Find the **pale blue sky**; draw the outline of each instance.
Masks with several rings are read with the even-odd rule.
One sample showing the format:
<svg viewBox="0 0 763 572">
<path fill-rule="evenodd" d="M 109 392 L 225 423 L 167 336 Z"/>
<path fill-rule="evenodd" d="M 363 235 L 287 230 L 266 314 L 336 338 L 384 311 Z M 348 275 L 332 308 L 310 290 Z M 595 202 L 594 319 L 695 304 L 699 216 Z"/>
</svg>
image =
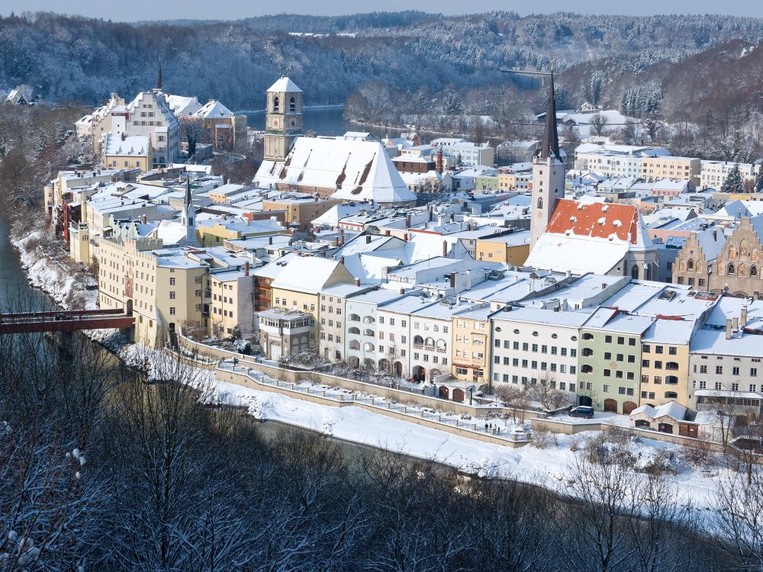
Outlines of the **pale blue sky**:
<svg viewBox="0 0 763 572">
<path fill-rule="evenodd" d="M 343 0 L 292 0 L 285 3 L 272 3 L 280 7 L 287 6 L 288 13 L 330 15 L 383 11 L 395 11 L 411 9 L 448 14 L 458 14 L 496 10 L 512 10 L 524 16 L 529 13 L 566 11 L 579 13 L 598 14 L 652 15 L 661 14 L 725 14 L 763 18 L 763 3 L 756 0 L 728 0 L 721 2 L 717 0 L 638 0 L 634 2 L 614 2 L 610 0 L 587 0 L 583 2 L 552 0 L 536 3 L 501 0 L 483 0 L 474 4 L 460 0 L 432 0 L 425 2 L 410 0 L 387 0 L 377 3 Z M 25 11 L 46 11 L 122 21 L 180 19 L 185 18 L 231 20 L 274 13 L 263 1 L 221 0 L 131 0 L 124 2 L 104 2 L 96 0 L 0 0 L 0 15 L 7 16 L 12 12 L 19 14 Z"/>
</svg>

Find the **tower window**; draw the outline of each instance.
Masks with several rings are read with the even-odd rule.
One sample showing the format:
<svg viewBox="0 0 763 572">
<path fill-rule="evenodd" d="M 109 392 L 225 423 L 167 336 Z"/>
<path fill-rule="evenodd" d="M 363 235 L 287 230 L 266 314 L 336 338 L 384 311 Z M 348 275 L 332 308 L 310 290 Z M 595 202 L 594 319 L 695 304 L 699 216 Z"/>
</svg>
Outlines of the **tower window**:
<svg viewBox="0 0 763 572">
<path fill-rule="evenodd" d="M 273 111 L 278 112 L 280 107 L 280 103 L 279 98 L 278 96 L 274 96 L 273 101 Z"/>
<path fill-rule="evenodd" d="M 294 96 L 293 95 L 290 99 L 289 110 L 292 113 L 296 112 L 296 101 Z"/>
<path fill-rule="evenodd" d="M 539 197 L 537 203 L 537 207 L 538 209 L 542 209 L 543 207 L 543 198 L 541 197 Z"/>
</svg>

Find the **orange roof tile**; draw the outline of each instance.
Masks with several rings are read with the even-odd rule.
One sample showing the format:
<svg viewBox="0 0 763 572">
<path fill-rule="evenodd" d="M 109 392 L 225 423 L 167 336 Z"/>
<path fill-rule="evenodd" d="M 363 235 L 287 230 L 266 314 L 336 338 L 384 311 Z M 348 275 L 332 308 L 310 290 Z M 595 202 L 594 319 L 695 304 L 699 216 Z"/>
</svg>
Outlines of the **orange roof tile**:
<svg viewBox="0 0 763 572">
<path fill-rule="evenodd" d="M 639 221 L 637 208 L 632 205 L 605 203 L 594 203 L 582 204 L 575 200 L 562 199 L 558 203 L 545 232 L 556 234 L 587 236 L 605 239 L 609 238 L 636 244 L 638 237 L 638 225 Z"/>
</svg>

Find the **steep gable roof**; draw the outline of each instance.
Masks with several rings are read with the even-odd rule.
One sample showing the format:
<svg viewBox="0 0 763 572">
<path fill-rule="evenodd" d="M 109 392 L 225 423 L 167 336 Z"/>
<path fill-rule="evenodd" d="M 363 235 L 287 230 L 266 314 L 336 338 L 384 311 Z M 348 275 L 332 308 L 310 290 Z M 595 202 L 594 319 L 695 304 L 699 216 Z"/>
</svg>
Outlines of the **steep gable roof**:
<svg viewBox="0 0 763 572">
<path fill-rule="evenodd" d="M 639 215 L 637 207 L 631 205 L 596 202 L 584 204 L 577 201 L 562 199 L 558 203 L 546 230 L 547 233 L 594 237 L 608 239 L 612 238 L 624 242 L 629 242 L 635 245 L 638 241 L 639 228 Z"/>
</svg>

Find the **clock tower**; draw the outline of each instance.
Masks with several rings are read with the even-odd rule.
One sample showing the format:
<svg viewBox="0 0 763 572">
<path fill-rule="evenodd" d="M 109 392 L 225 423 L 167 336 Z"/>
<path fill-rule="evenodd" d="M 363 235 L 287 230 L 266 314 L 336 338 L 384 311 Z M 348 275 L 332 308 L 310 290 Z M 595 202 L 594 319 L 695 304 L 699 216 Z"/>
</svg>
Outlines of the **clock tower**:
<svg viewBox="0 0 763 572">
<path fill-rule="evenodd" d="M 303 134 L 303 94 L 302 90 L 287 77 L 282 77 L 266 91 L 267 99 L 265 125 L 264 160 L 283 161 L 290 150 L 295 139 Z"/>
</svg>

